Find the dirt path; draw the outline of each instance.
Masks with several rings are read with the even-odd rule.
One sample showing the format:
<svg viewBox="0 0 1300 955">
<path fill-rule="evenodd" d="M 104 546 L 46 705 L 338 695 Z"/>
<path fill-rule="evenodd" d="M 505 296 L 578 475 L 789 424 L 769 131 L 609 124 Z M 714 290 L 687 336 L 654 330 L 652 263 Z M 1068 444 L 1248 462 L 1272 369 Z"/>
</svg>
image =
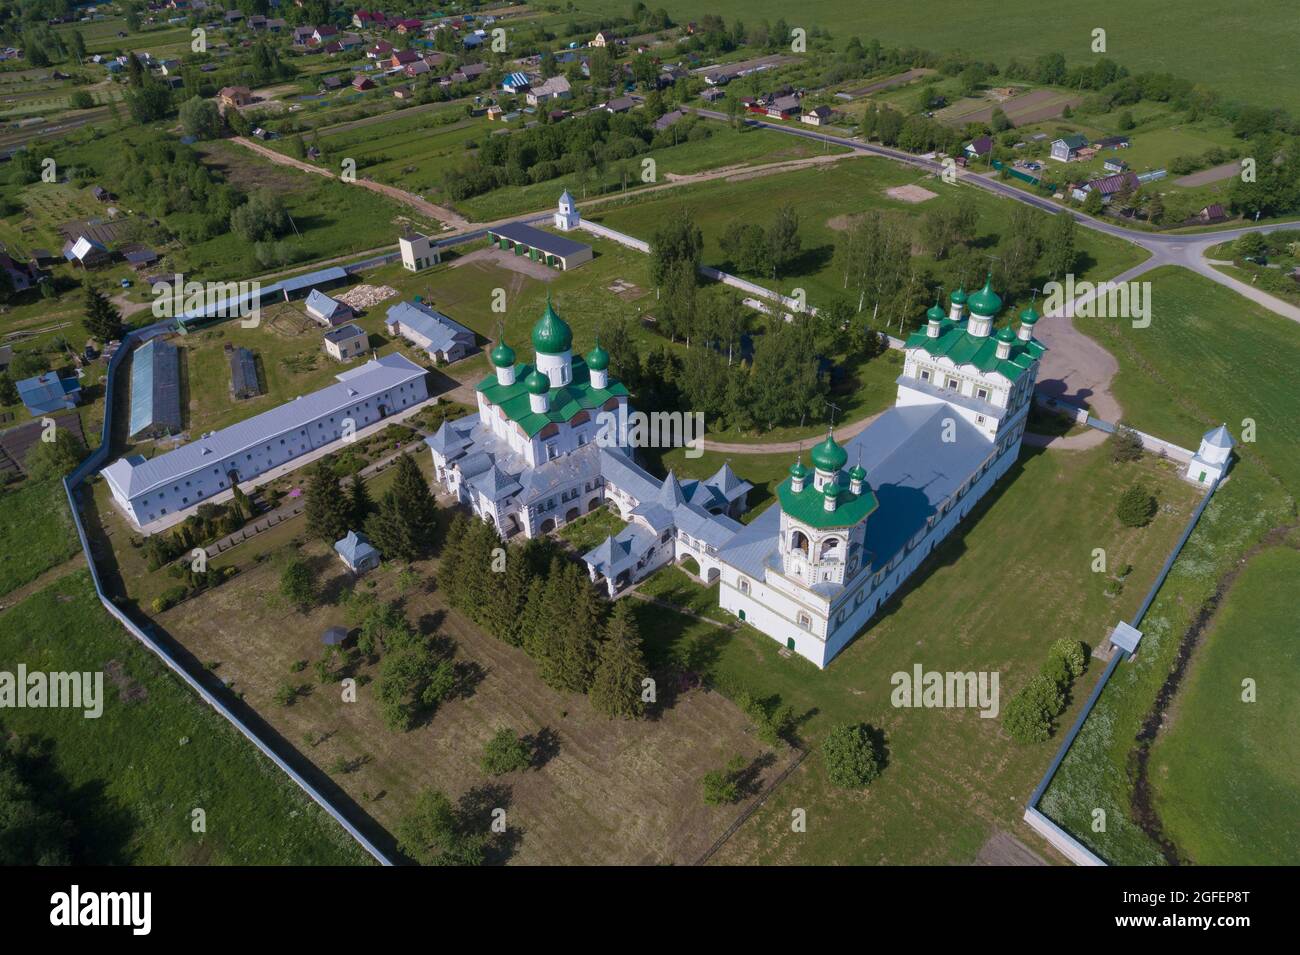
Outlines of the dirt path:
<svg viewBox="0 0 1300 955">
<path fill-rule="evenodd" d="M 84 554 L 80 550 L 76 555 L 66 561 L 47 570 L 36 578 L 0 597 L 0 613 L 17 606 L 32 594 L 42 590 L 59 579 L 86 566 Z"/>
<path fill-rule="evenodd" d="M 706 451 L 740 454 L 748 454 L 797 453 L 802 450 L 806 451 L 814 443 L 821 438 L 820 434 L 799 440 L 756 444 L 717 442 L 705 439 L 704 446 Z M 883 412 L 878 412 L 858 421 L 836 427 L 835 432 L 836 439 L 842 443 L 858 435 L 880 416 Z"/>
<path fill-rule="evenodd" d="M 431 203 L 419 196 L 396 187 L 358 177 L 355 184 L 382 195 L 443 223 L 444 227 L 453 230 L 463 230 L 471 228 L 472 224 L 462 216 L 449 209 Z M 258 154 L 272 163 L 297 169 L 301 171 L 329 178 L 339 178 L 332 171 L 278 152 L 244 137 L 236 136 L 231 141 Z"/>
</svg>

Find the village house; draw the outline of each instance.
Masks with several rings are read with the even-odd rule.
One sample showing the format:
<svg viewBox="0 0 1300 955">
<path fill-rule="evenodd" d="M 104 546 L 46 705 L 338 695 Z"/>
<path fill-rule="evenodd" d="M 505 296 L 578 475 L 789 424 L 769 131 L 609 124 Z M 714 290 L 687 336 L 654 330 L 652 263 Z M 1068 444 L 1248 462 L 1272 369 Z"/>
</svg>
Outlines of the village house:
<svg viewBox="0 0 1300 955">
<path fill-rule="evenodd" d="M 323 339 L 324 351 L 337 361 L 346 362 L 356 357 L 363 355 L 369 350 L 367 333 L 355 324 L 347 323 L 331 329 L 324 334 Z"/>
<path fill-rule="evenodd" d="M 1079 156 L 1080 151 L 1086 148 L 1088 144 L 1087 137 L 1076 133 L 1056 140 L 1051 144 L 1050 157 L 1054 160 L 1062 162 L 1068 162 L 1076 160 Z"/>
<path fill-rule="evenodd" d="M 237 108 L 253 103 L 252 91 L 246 86 L 229 86 L 221 89 L 218 94 L 219 105 L 224 109 L 229 108 Z"/>
<path fill-rule="evenodd" d="M 526 95 L 526 102 L 532 106 L 538 106 L 554 99 L 568 99 L 571 95 L 571 87 L 569 82 L 564 76 L 555 76 L 536 86 L 529 89 Z"/>
<path fill-rule="evenodd" d="M 824 105 L 820 105 L 804 111 L 801 116 L 801 122 L 809 125 L 820 126 L 828 124 L 833 116 L 833 111 L 831 107 Z"/>
<path fill-rule="evenodd" d="M 305 310 L 308 316 L 321 325 L 328 328 L 340 325 L 350 321 L 354 316 L 353 310 L 346 304 L 313 287 L 304 302 Z"/>
<path fill-rule="evenodd" d="M 420 302 L 401 302 L 389 308 L 385 324 L 389 334 L 394 337 L 401 336 L 417 348 L 423 350 L 430 360 L 437 364 L 451 363 L 465 357 L 475 346 L 474 332 L 440 312 Z"/>
<path fill-rule="evenodd" d="M 380 554 L 363 534 L 350 530 L 346 537 L 335 543 L 335 549 L 341 560 L 355 575 L 377 568 L 380 564 Z"/>
</svg>

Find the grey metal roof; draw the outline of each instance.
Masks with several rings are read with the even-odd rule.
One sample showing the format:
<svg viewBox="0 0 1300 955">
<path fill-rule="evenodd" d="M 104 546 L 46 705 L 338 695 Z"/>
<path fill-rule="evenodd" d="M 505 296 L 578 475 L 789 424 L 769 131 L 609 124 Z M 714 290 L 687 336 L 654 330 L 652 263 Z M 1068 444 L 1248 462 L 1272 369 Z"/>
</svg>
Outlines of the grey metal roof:
<svg viewBox="0 0 1300 955">
<path fill-rule="evenodd" d="M 287 294 L 347 280 L 348 274 L 344 268 L 336 266 L 294 277 L 282 280 L 279 284 L 280 289 Z"/>
<path fill-rule="evenodd" d="M 1211 446 L 1219 448 L 1230 449 L 1235 445 L 1235 441 L 1226 427 L 1226 424 L 1221 424 L 1219 427 L 1208 432 L 1204 436 L 1204 441 Z"/>
<path fill-rule="evenodd" d="M 658 537 L 634 525 L 629 525 L 614 536 L 609 537 L 595 548 L 583 555 L 583 560 L 607 577 L 615 577 L 624 570 L 634 566 L 657 541 Z"/>
<path fill-rule="evenodd" d="M 490 234 L 503 237 L 556 256 L 565 257 L 590 249 L 589 246 L 566 237 L 556 236 L 522 222 L 514 222 L 499 226 L 495 226 L 487 230 Z"/>
<path fill-rule="evenodd" d="M 173 344 L 154 337 L 137 349 L 132 356 L 130 399 L 129 435 L 133 437 L 149 429 L 165 430 L 168 434 L 181 431 L 182 423 L 179 397 L 179 351 Z"/>
<path fill-rule="evenodd" d="M 390 389 L 423 377 L 426 371 L 398 352 L 368 362 L 345 380 L 294 400 L 148 460 L 118 459 L 102 470 L 103 475 L 131 499 L 208 467 L 220 466 L 220 462 L 289 432 L 303 429 L 321 417 L 341 412 Z"/>
<path fill-rule="evenodd" d="M 473 346 L 474 342 L 474 332 L 444 314 L 421 303 L 402 302 L 388 308 L 386 323 L 390 326 L 397 324 L 427 340 L 426 348 L 436 351 L 445 351 L 457 343 Z"/>
<path fill-rule="evenodd" d="M 347 323 L 331 329 L 324 334 L 323 338 L 336 344 L 341 342 L 350 340 L 358 336 L 365 337 L 366 335 L 365 331 L 355 324 Z"/>
<path fill-rule="evenodd" d="M 328 319 L 333 318 L 335 314 L 348 307 L 342 303 L 316 288 L 312 288 L 305 301 L 305 307 Z"/>
<path fill-rule="evenodd" d="M 859 454 L 870 485 L 881 503 L 868 520 L 866 533 L 874 571 L 888 564 L 927 523 L 949 497 L 992 455 L 995 446 L 987 437 L 944 403 L 891 408 L 845 446 L 852 461 Z M 750 576 L 761 578 L 768 560 L 776 553 L 781 509 L 775 503 L 726 543 L 720 557 Z M 944 441 L 945 425 L 951 420 L 953 441 Z"/>
<path fill-rule="evenodd" d="M 349 529 L 348 534 L 342 539 L 336 542 L 335 547 L 336 552 L 351 566 L 355 566 L 358 562 L 372 556 L 378 556 L 378 552 L 369 542 L 365 535 Z"/>
</svg>

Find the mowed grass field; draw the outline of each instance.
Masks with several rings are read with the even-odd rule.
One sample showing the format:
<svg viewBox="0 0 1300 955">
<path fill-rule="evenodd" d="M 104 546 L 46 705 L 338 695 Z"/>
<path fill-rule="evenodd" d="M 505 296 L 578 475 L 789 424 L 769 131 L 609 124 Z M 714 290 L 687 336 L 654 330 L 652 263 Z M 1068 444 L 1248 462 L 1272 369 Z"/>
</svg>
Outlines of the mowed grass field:
<svg viewBox="0 0 1300 955">
<path fill-rule="evenodd" d="M 960 51 L 976 59 L 993 60 L 1003 67 L 1013 56 L 1024 62 L 1046 52 L 1063 52 L 1069 64 L 1086 64 L 1098 55 L 1091 51 L 1093 29 L 1106 30 L 1106 55 L 1132 71 L 1170 72 L 1235 99 L 1300 112 L 1300 87 L 1294 81 L 1294 52 L 1300 45 L 1300 22 L 1283 14 L 1268 0 L 1246 0 L 1230 6 L 1208 0 L 1189 0 L 1173 17 L 1159 0 L 1098 0 L 1085 6 L 1048 10 L 1027 0 L 1016 0 L 973 16 L 970 5 L 959 0 L 932 0 L 924 4 L 899 4 L 878 0 L 811 0 L 794 10 L 777 0 L 716 0 L 704 9 L 684 0 L 671 0 L 663 5 L 676 22 L 686 23 L 706 12 L 722 15 L 728 23 L 784 20 L 792 27 L 824 27 L 841 43 L 849 37 L 875 38 L 888 45 L 913 46 L 938 52 Z M 622 0 L 576 0 L 579 10 L 611 14 L 626 13 Z"/>
<path fill-rule="evenodd" d="M 721 687 L 742 688 L 761 698 L 775 695 L 794 708 L 804 744 L 815 749 L 832 725 L 863 721 L 884 732 L 888 761 L 882 775 L 864 792 L 840 791 L 829 783 L 822 760 L 814 752 L 737 834 L 717 857 L 721 863 L 971 864 L 988 838 L 1000 831 L 1014 834 L 1052 861 L 1057 859 L 1020 823 L 1024 802 L 1060 739 L 1023 747 L 1003 733 L 1000 719 L 982 719 L 975 710 L 894 708 L 890 675 L 921 665 L 927 670 L 998 672 L 1002 705 L 1038 670 L 1052 641 L 1064 635 L 1097 645 L 1110 625 L 1134 611 L 1196 498 L 1162 462 L 1117 467 L 1098 449 L 1079 453 L 1027 452 L 1010 475 L 919 572 L 913 584 L 823 672 L 798 657 L 782 656 L 780 644 L 747 627 L 728 632 L 696 621 L 687 626 L 662 616 L 651 642 L 655 653 L 705 674 Z M 1122 528 L 1113 513 L 1121 489 L 1139 478 L 1157 489 L 1163 508 L 1151 525 L 1141 531 Z M 1107 577 L 1090 571 L 1092 548 L 1105 547 L 1113 568 L 1129 562 L 1135 569 L 1119 598 L 1104 596 Z M 647 592 L 705 611 L 692 595 L 706 592 L 675 571 L 675 579 L 645 585 Z M 1067 727 L 1102 668 L 1094 662 L 1073 689 L 1073 702 L 1059 722 Z M 800 807 L 808 812 L 808 832 L 791 832 L 791 812 Z M 746 478 L 745 458 L 736 456 L 731 465 Z M 712 615 L 724 620 L 712 588 Z"/>
<path fill-rule="evenodd" d="M 68 559 L 79 549 L 62 483 L 53 479 L 38 483 L 27 483 L 15 490 L 0 494 L 0 597 L 37 578 L 44 572 Z"/>
<path fill-rule="evenodd" d="M 1171 719 L 1153 751 L 1151 771 L 1157 787 L 1156 804 L 1166 831 L 1191 859 L 1206 865 L 1259 864 L 1294 865 L 1300 857 L 1300 802 L 1294 797 L 1300 786 L 1300 697 L 1294 692 L 1300 663 L 1294 596 L 1300 588 L 1300 542 L 1293 538 L 1290 546 L 1278 545 L 1254 555 L 1233 584 L 1226 603 L 1207 635 L 1194 670 L 1173 709 Z M 1252 680 L 1258 689 L 1255 702 L 1243 702 L 1243 681 Z"/>
<path fill-rule="evenodd" d="M 1126 423 L 1195 450 L 1204 431 L 1223 421 L 1240 441 L 1247 419 L 1255 423 L 1256 441 L 1241 446 L 1238 453 L 1264 467 L 1293 493 L 1300 493 L 1300 392 L 1295 387 L 1295 368 L 1300 367 L 1300 325 L 1279 316 L 1217 284 L 1171 265 L 1148 273 L 1141 278 L 1151 282 L 1152 323 L 1146 328 L 1133 328 L 1131 322 L 1106 318 L 1075 318 L 1076 326 L 1110 351 L 1121 365 L 1111 389 L 1122 407 Z"/>
<path fill-rule="evenodd" d="M 1280 649 L 1294 642 L 1294 620 L 1277 616 L 1252 596 L 1256 574 L 1248 562 L 1235 587 L 1219 592 L 1241 561 L 1272 530 L 1294 524 L 1300 462 L 1295 418 L 1300 409 L 1293 370 L 1300 357 L 1300 328 L 1209 281 L 1178 269 L 1153 271 L 1153 319 L 1146 330 L 1108 319 L 1076 319 L 1080 327 L 1110 349 L 1121 365 L 1112 387 L 1132 425 L 1193 447 L 1210 424 L 1224 421 L 1240 440 L 1245 419 L 1255 422 L 1256 441 L 1237 445 L 1239 460 L 1214 498 L 1141 626 L 1145 634 L 1138 657 L 1118 670 L 1045 795 L 1042 809 L 1109 861 L 1119 864 L 1154 864 L 1167 857 L 1133 818 L 1133 759 L 1138 750 L 1135 739 L 1199 611 L 1219 593 L 1218 616 L 1210 620 L 1175 700 L 1171 736 L 1156 735 L 1149 772 L 1155 807 L 1176 855 L 1193 862 L 1256 863 L 1279 826 L 1294 826 L 1294 800 L 1279 800 L 1271 782 L 1245 778 L 1256 771 L 1255 754 L 1267 751 L 1281 763 L 1275 721 L 1294 718 L 1277 712 L 1222 722 L 1225 695 L 1239 700 L 1241 678 L 1259 673 L 1292 687 L 1300 676 L 1293 657 Z M 1231 637 L 1245 618 L 1254 630 L 1246 646 Z M 1093 809 L 1107 812 L 1106 832 L 1092 832 Z M 1182 722 L 1201 731 L 1195 748 L 1178 725 Z M 1224 666 L 1249 668 L 1227 686 Z M 1290 594 L 1282 577 L 1267 583 L 1276 595 Z M 1220 812 L 1233 808 L 1231 822 L 1207 808 L 1217 803 Z"/>
<path fill-rule="evenodd" d="M 738 754 L 750 762 L 770 751 L 751 733 L 746 718 L 720 694 L 697 689 L 677 695 L 656 719 L 638 722 L 612 721 L 594 712 L 585 698 L 554 692 L 539 680 L 535 664 L 521 652 L 484 633 L 441 604 L 432 563 L 415 564 L 421 584 L 401 594 L 393 563 L 369 575 L 364 585 L 383 600 L 399 599 L 408 618 L 426 632 L 437 632 L 457 641 L 457 659 L 474 673 L 464 696 L 443 703 L 428 721 L 407 732 L 390 731 L 379 718 L 374 667 L 362 666 L 357 703 L 342 703 L 337 686 L 317 686 L 311 669 L 294 673 L 293 662 L 318 658 L 323 628 L 344 622 L 343 609 L 328 603 L 353 587 L 351 578 L 323 544 L 295 540 L 277 555 L 224 586 L 162 614 L 159 624 L 200 659 L 216 664 L 214 672 L 390 832 L 420 790 L 430 787 L 506 810 L 511 861 L 526 864 L 693 864 L 740 813 L 740 806 L 707 807 L 702 800 L 701 777 Z M 524 735 L 551 739 L 550 755 L 533 768 L 498 778 L 486 777 L 478 766 L 485 742 L 502 725 Z M 274 598 L 280 558 L 290 552 L 306 557 L 328 597 L 326 604 L 303 616 L 279 605 Z M 290 707 L 273 703 L 275 690 L 285 682 L 308 687 Z M 783 747 L 761 773 L 768 782 L 794 755 Z"/>
<path fill-rule="evenodd" d="M 21 662 L 31 671 L 104 672 L 104 709 L 99 719 L 87 719 L 79 709 L 5 709 L 2 718 L 4 732 L 35 736 L 51 749 L 42 789 L 43 801 L 59 806 L 75 823 L 74 860 L 86 864 L 280 864 L 356 865 L 370 860 L 345 832 L 226 722 L 191 693 L 164 666 L 103 611 L 85 571 L 66 576 L 0 615 L 0 656 L 7 668 Z M 192 821 L 196 808 L 205 811 L 206 832 L 193 832 Z"/>
<path fill-rule="evenodd" d="M 824 166 L 744 179 L 710 181 L 583 211 L 588 218 L 649 241 L 658 224 L 688 207 L 704 235 L 704 262 L 725 269 L 729 264 L 718 243 L 726 228 L 734 219 L 768 226 L 782 201 L 793 203 L 799 216 L 802 254 L 778 282 L 746 275 L 770 287 L 777 285 L 786 293 L 797 287 L 805 288 L 809 304 L 815 306 L 833 296 L 848 297 L 833 259 L 838 235 L 852 224 L 852 217 L 875 209 L 887 212 L 915 227 L 920 216 L 937 204 L 955 202 L 963 195 L 973 197 L 979 214 L 977 245 L 991 248 L 1008 224 L 1012 203 L 957 185 L 948 185 L 881 159 L 854 158 Z M 1127 243 L 1080 229 L 1077 242 L 1082 253 L 1078 271 L 1093 278 L 1112 276 L 1141 261 L 1144 253 Z M 916 205 L 888 197 L 887 189 L 917 183 L 937 196 Z M 930 269 L 939 280 L 947 281 L 942 265 L 922 253 L 912 256 L 918 270 Z"/>
</svg>

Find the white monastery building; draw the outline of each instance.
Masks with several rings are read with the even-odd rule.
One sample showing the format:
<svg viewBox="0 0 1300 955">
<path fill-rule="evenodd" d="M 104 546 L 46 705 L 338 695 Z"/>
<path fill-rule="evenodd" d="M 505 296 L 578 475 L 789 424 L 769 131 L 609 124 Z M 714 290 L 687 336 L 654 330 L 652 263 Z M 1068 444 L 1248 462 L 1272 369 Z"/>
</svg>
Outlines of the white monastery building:
<svg viewBox="0 0 1300 955">
<path fill-rule="evenodd" d="M 628 390 L 608 374 L 609 356 L 597 343 L 583 359 L 573 357 L 572 331 L 549 304 L 532 331 L 535 364 L 517 364 L 514 351 L 502 341 L 490 354 L 496 372 L 477 385 L 478 414 L 447 422 L 428 440 L 438 483 L 504 536 L 544 534 L 602 505 L 613 506 L 628 526 L 583 556 L 592 580 L 605 586 L 611 597 L 665 563 L 693 558 L 706 582 L 720 580 L 720 607 L 823 668 L 835 657 L 1011 466 L 1017 458 L 1044 346 L 1032 336 L 1039 317 L 1032 307 L 1022 312 L 1018 327 L 993 328 L 1003 302 L 988 284 L 968 297 L 962 289 L 952 295 L 948 313 L 937 305 L 929 310 L 927 325 L 908 339 L 895 405 L 843 448 L 831 433 L 810 451 L 808 466 L 798 456 L 772 505 L 747 526 L 738 522 L 750 487 L 726 465 L 707 480 L 656 479 L 637 464 L 630 450 L 601 439 L 604 413 L 627 412 Z"/>
<path fill-rule="evenodd" d="M 116 502 L 137 528 L 189 508 L 235 485 L 255 478 L 302 455 L 342 439 L 346 431 L 352 433 L 428 399 L 426 370 L 402 355 L 394 352 L 338 374 L 336 383 L 149 459 L 136 455 L 118 459 L 101 471 Z"/>
</svg>

